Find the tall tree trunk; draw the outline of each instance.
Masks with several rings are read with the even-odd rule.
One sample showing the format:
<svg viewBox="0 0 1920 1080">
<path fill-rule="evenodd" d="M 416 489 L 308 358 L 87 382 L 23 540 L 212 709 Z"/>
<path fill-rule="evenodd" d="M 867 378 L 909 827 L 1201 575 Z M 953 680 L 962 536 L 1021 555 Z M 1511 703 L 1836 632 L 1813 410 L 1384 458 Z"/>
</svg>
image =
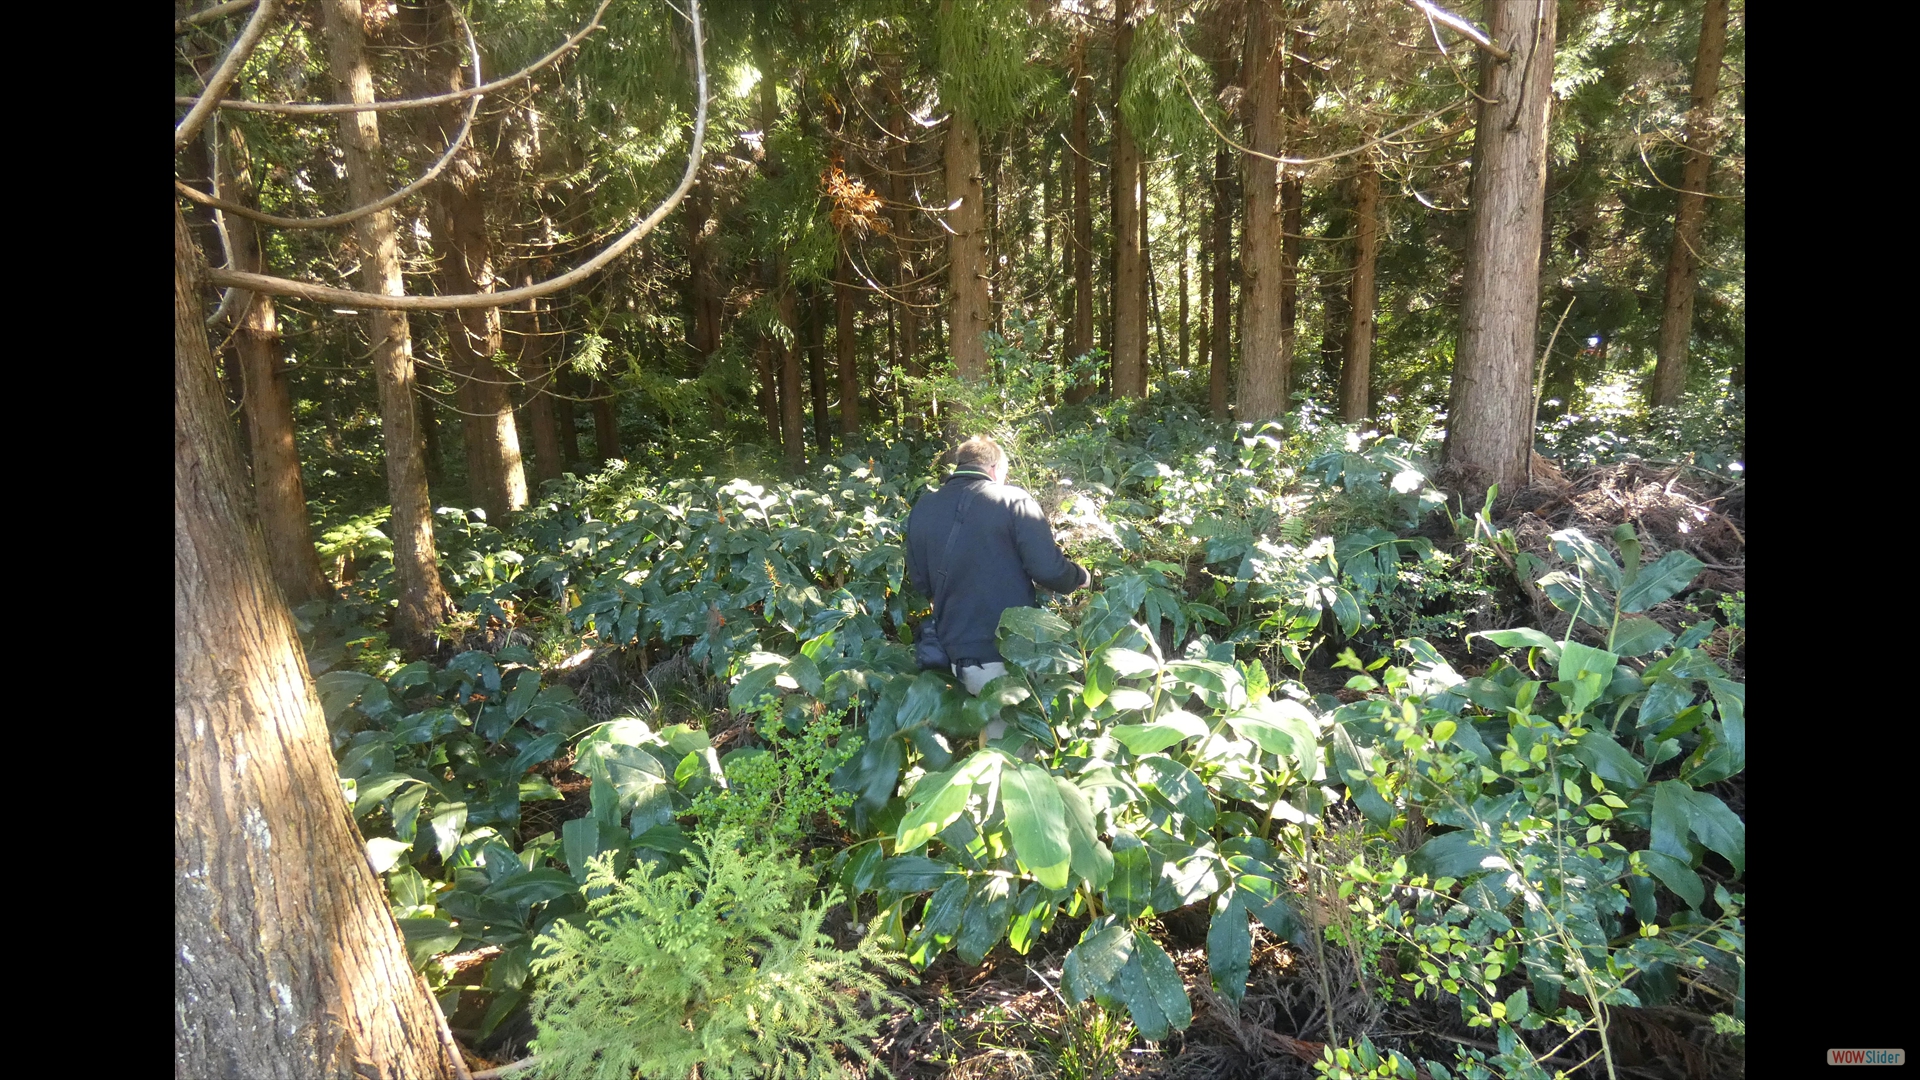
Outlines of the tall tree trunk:
<svg viewBox="0 0 1920 1080">
<path fill-rule="evenodd" d="M 498 307 L 446 312 L 444 322 L 456 388 L 471 494 L 496 527 L 527 502 L 527 487 L 507 371 L 497 362 L 502 346 L 501 316 Z M 444 294 L 493 292 L 497 282 L 482 195 L 484 162 L 474 139 L 467 140 L 441 178 L 429 187 L 428 210 L 437 256 L 438 285 Z M 454 20 L 449 17 L 450 0 L 402 8 L 401 22 L 411 45 L 426 50 L 427 59 L 422 76 L 414 81 L 422 94 L 463 89 L 468 73 L 455 46 Z M 454 102 L 425 113 L 439 122 L 422 124 L 422 142 L 451 137 L 459 128 L 467 102 Z"/>
<path fill-rule="evenodd" d="M 1143 159 L 1140 172 L 1141 209 L 1140 220 L 1140 247 L 1142 255 L 1142 275 L 1145 288 L 1145 302 L 1141 307 L 1140 330 L 1142 341 L 1147 342 L 1150 322 L 1155 353 L 1161 364 L 1166 362 L 1167 352 L 1157 274 L 1151 250 L 1149 231 L 1150 215 L 1146 212 L 1147 192 L 1150 186 L 1151 172 L 1150 165 Z M 1151 360 L 1142 364 L 1139 389 L 1144 397 L 1147 377 L 1151 369 Z"/>
<path fill-rule="evenodd" d="M 176 429 L 175 788 L 176 1078 L 447 1080 L 464 1074 L 450 1057 L 451 1039 L 422 979 L 415 974 L 339 787 L 328 734 L 288 608 L 268 572 L 264 544 L 247 519 L 246 496 L 202 319 L 198 253 L 176 209 L 175 269 Z"/>
<path fill-rule="evenodd" d="M 1348 294 L 1349 319 L 1344 346 L 1339 389 L 1341 419 L 1355 423 L 1365 418 L 1369 410 L 1370 366 L 1376 303 L 1375 278 L 1379 230 L 1378 214 L 1379 175 L 1370 156 L 1362 154 L 1354 181 L 1355 264 Z"/>
<path fill-rule="evenodd" d="M 527 387 L 528 399 L 524 408 L 533 439 L 535 476 L 539 482 L 558 479 L 565 468 L 553 393 L 554 379 L 550 360 L 553 341 L 543 324 L 542 311 L 550 302 L 535 298 L 523 309 L 513 309 L 506 314 L 515 337 L 516 368 Z M 522 265 L 519 284 L 528 285 L 535 281 L 534 267 L 529 262 Z"/>
<path fill-rule="evenodd" d="M 554 406 L 564 469 L 570 469 L 579 463 L 579 435 L 576 410 L 577 380 L 571 377 L 570 369 L 563 367 L 554 375 L 551 384 L 555 389 Z"/>
<path fill-rule="evenodd" d="M 983 333 L 989 328 L 989 299 L 986 254 L 985 198 L 978 131 L 972 116 L 958 107 L 951 113 L 944 151 L 947 201 L 959 204 L 945 216 L 952 233 L 949 238 L 950 346 L 958 378 L 975 382 L 986 380 L 988 369 Z"/>
<path fill-rule="evenodd" d="M 1244 314 L 1241 335 L 1241 361 L 1236 391 L 1237 419 L 1257 423 L 1284 413 L 1291 358 L 1282 302 L 1286 276 L 1284 245 L 1284 208 L 1281 203 L 1276 164 L 1271 158 L 1248 155 L 1245 162 L 1245 225 L 1242 260 Z M 1280 26 L 1284 15 L 1279 0 L 1249 0 L 1246 63 L 1247 97 L 1250 105 L 1249 144 L 1254 151 L 1277 156 L 1283 152 L 1284 92 Z"/>
<path fill-rule="evenodd" d="M 763 420 L 767 427 L 771 448 L 777 450 L 782 449 L 781 418 L 777 386 L 779 373 L 773 350 L 773 340 L 768 336 L 761 333 L 756 343 L 754 358 L 756 370 L 759 377 L 758 398 Z"/>
<path fill-rule="evenodd" d="M 1296 350 L 1299 252 L 1302 240 L 1303 183 L 1299 172 L 1286 172 L 1281 176 L 1280 193 L 1282 219 L 1280 313 L 1283 355 L 1287 358 L 1281 389 L 1283 411 L 1291 405 L 1292 359 Z M 1292 19 L 1288 33 L 1290 43 L 1284 65 L 1286 120 L 1296 131 L 1303 127 L 1310 101 L 1306 88 L 1308 38 L 1303 18 Z M 1282 144 L 1291 148 L 1295 140 L 1290 137 Z"/>
<path fill-rule="evenodd" d="M 826 455 L 831 449 L 831 394 L 825 360 L 825 341 L 826 307 L 820 287 L 815 283 L 809 287 L 807 310 L 809 376 L 812 398 L 815 445 L 822 456 Z"/>
<path fill-rule="evenodd" d="M 1229 389 L 1233 318 L 1232 283 L 1233 159 L 1229 150 L 1223 147 L 1216 153 L 1213 179 L 1211 291 L 1212 323 L 1210 329 L 1210 412 L 1217 420 L 1229 417 Z"/>
<path fill-rule="evenodd" d="M 1716 129 L 1712 110 L 1718 90 L 1719 70 L 1725 46 L 1729 0 L 1706 0 L 1702 15 L 1702 29 L 1696 57 L 1685 137 L 1686 150 L 1676 211 L 1674 237 L 1666 272 L 1664 300 L 1656 347 L 1657 358 L 1649 396 L 1654 407 L 1677 405 L 1685 391 L 1699 256 L 1705 221 L 1705 192 L 1709 183 Z"/>
<path fill-rule="evenodd" d="M 787 278 L 785 255 L 780 258 L 780 289 L 777 305 L 780 320 L 791 335 L 787 340 L 774 342 L 780 366 L 780 399 L 784 461 L 789 471 L 798 473 L 805 466 L 804 397 L 801 370 L 802 341 L 796 322 L 795 308 L 796 304 L 795 290 Z"/>
<path fill-rule="evenodd" d="M 1500 3 L 1489 5 L 1489 34 L 1514 54 L 1506 62 L 1481 61 L 1480 96 L 1469 197 L 1471 205 L 1459 337 L 1451 388 L 1444 456 L 1474 488 L 1494 483 L 1511 492 L 1528 481 L 1532 438 L 1532 381 L 1539 301 L 1539 276 L 1546 168 L 1546 143 L 1557 4 Z"/>
<path fill-rule="evenodd" d="M 886 158 L 895 244 L 895 274 L 899 329 L 899 348 L 902 366 L 907 376 L 918 377 L 925 373 L 920 361 L 918 336 L 920 311 L 915 305 L 921 293 L 918 286 L 910 284 L 918 276 L 914 257 L 911 203 L 912 186 L 906 174 L 909 168 L 906 150 L 906 112 L 901 94 L 897 61 L 890 59 L 883 68 L 886 91 L 890 101 Z"/>
<path fill-rule="evenodd" d="M 423 468 L 421 437 L 415 422 L 415 371 L 408 320 L 403 312 L 372 310 L 367 315 L 373 365 L 380 392 L 383 440 L 392 513 L 389 530 L 394 547 L 395 579 L 399 595 L 390 638 L 402 650 L 420 655 L 434 648 L 437 627 L 454 612 L 438 573 L 429 494 Z M 374 101 L 371 72 L 366 57 L 360 0 L 327 0 L 325 36 L 331 74 L 339 100 L 360 103 Z M 386 177 L 376 112 L 341 114 L 340 127 L 350 199 L 357 207 L 384 196 Z M 354 222 L 364 291 L 397 295 L 405 294 L 392 210 L 381 210 Z"/>
<path fill-rule="evenodd" d="M 236 297 L 238 328 L 234 338 L 239 370 L 243 373 L 245 429 L 250 450 L 253 490 L 269 566 L 290 607 L 325 598 L 331 594 L 314 545 L 297 449 L 291 396 L 273 298 L 266 294 Z M 252 206 L 257 198 L 249 170 L 235 167 L 235 159 L 245 149 L 235 128 L 232 152 L 221 156 L 217 192 L 224 198 Z M 235 268 L 246 272 L 263 273 L 263 258 L 254 222 L 235 214 L 226 221 Z"/>
<path fill-rule="evenodd" d="M 591 407 L 597 457 L 601 467 L 610 461 L 622 459 L 623 454 L 618 431 L 616 410 L 613 399 L 615 392 L 611 384 L 602 380 L 594 380 L 591 389 Z"/>
<path fill-rule="evenodd" d="M 1000 194 L 1005 175 L 1006 150 L 991 155 L 992 165 L 990 172 L 983 167 L 983 178 L 990 175 L 992 183 L 985 185 L 987 238 L 986 261 L 989 284 L 989 326 L 996 333 L 1004 333 L 1004 291 L 1002 263 L 1002 240 L 1001 201 Z"/>
<path fill-rule="evenodd" d="M 851 283 L 852 269 L 850 256 L 843 245 L 839 255 L 839 265 L 835 275 L 834 295 L 835 301 L 835 348 L 840 397 L 840 430 L 843 436 L 851 438 L 860 428 L 860 377 L 857 367 L 855 313 L 856 293 Z"/>
<path fill-rule="evenodd" d="M 1175 236 L 1178 247 L 1177 263 L 1179 367 L 1187 371 L 1190 361 L 1189 261 L 1188 226 L 1188 207 L 1187 190 L 1184 182 L 1176 182 L 1178 201 Z"/>
<path fill-rule="evenodd" d="M 1147 295 L 1143 241 L 1142 168 L 1141 153 L 1120 105 L 1135 32 L 1132 23 L 1133 0 L 1115 0 L 1115 17 L 1113 95 L 1113 227 L 1115 238 L 1115 265 L 1113 291 L 1114 345 L 1111 363 L 1115 397 L 1137 397 L 1145 395 L 1145 311 Z"/>
<path fill-rule="evenodd" d="M 1071 251 L 1074 303 L 1071 341 L 1068 347 L 1069 358 L 1075 359 L 1092 351 L 1094 347 L 1091 186 L 1088 123 L 1091 83 L 1086 71 L 1086 37 L 1084 33 L 1075 37 L 1071 59 L 1074 84 L 1069 142 L 1071 162 Z M 1091 380 L 1069 387 L 1066 397 L 1069 402 L 1083 401 L 1096 387 Z"/>
</svg>

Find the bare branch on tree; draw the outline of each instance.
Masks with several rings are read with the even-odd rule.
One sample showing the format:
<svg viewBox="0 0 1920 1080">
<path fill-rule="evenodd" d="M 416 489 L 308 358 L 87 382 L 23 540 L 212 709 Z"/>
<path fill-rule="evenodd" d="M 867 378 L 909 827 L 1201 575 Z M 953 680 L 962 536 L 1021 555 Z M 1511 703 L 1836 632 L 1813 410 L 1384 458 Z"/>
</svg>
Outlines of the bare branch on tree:
<svg viewBox="0 0 1920 1080">
<path fill-rule="evenodd" d="M 338 214 L 312 218 L 293 218 L 269 214 L 201 192 L 176 179 L 176 192 L 195 203 L 277 227 L 289 229 L 315 229 L 347 224 L 394 205 L 423 188 L 441 174 L 467 140 L 482 99 L 477 94 L 471 98 L 462 125 L 438 160 L 420 177 L 383 198 Z M 456 4 L 450 10 L 460 21 L 467 38 L 472 64 L 473 83 L 481 86 L 481 56 L 470 23 Z"/>
<path fill-rule="evenodd" d="M 1494 43 L 1486 34 L 1468 20 L 1444 10 L 1429 0 L 1405 0 L 1412 6 L 1424 13 L 1429 19 L 1445 25 L 1467 37 L 1483 50 L 1503 62 L 1511 58 L 1511 52 Z"/>
<path fill-rule="evenodd" d="M 690 0 L 689 11 L 695 49 L 698 101 L 687 168 L 680 183 L 664 201 L 636 225 L 587 262 L 566 273 L 542 282 L 498 292 L 426 296 L 393 295 L 340 289 L 285 278 L 226 269 L 209 270 L 207 278 L 212 284 L 283 296 L 293 296 L 318 302 L 389 310 L 440 311 L 505 307 L 559 292 L 591 277 L 648 235 L 679 204 L 696 179 L 702 157 L 708 112 L 708 75 L 705 63 L 699 0 Z"/>
<path fill-rule="evenodd" d="M 584 26 L 552 51 L 521 70 L 494 82 L 440 95 L 363 103 L 271 103 L 229 99 L 217 101 L 217 107 L 225 109 L 295 115 L 321 115 L 373 111 L 395 111 L 450 103 L 494 92 L 525 80 L 562 57 L 600 25 L 599 20 L 613 0 L 603 0 Z M 204 93 L 199 99 L 176 97 L 176 104 L 204 101 L 210 96 Z"/>
<path fill-rule="evenodd" d="M 198 99 L 194 101 L 187 115 L 176 128 L 175 137 L 176 150 L 184 146 L 199 132 L 213 108 L 237 76 L 245 61 L 257 45 L 270 21 L 279 9 L 279 0 L 260 0 L 257 9 L 240 35 L 229 49 Z"/>
<path fill-rule="evenodd" d="M 258 0 L 228 0 L 177 20 L 175 24 L 175 35 L 183 34 L 194 25 L 212 20 L 253 6 Z"/>
</svg>

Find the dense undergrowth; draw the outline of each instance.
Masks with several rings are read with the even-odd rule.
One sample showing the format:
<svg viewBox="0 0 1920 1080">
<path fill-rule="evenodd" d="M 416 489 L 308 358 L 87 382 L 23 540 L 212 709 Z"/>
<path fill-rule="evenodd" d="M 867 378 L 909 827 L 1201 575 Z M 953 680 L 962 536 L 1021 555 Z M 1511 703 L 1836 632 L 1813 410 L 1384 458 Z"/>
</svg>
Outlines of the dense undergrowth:
<svg viewBox="0 0 1920 1080">
<path fill-rule="evenodd" d="M 881 1012 L 905 1007 L 884 988 L 951 953 L 966 965 L 1066 948 L 1043 977 L 1062 1005 L 1058 1030 L 1028 1038 L 1065 1075 L 1109 1075 L 1129 1039 L 1171 1044 L 1194 1020 L 1194 998 L 1241 1008 L 1260 942 L 1285 942 L 1315 1009 L 1285 1035 L 1292 1069 L 1337 1075 L 1535 1076 L 1616 1059 L 1613 1017 L 1703 990 L 1714 1003 L 1714 1052 L 1738 1054 L 1744 1017 L 1744 821 L 1744 685 L 1726 670 L 1744 635 L 1744 593 L 1686 610 L 1700 561 L 1679 548 L 1644 557 L 1636 530 L 1554 532 L 1550 548 L 1530 553 L 1492 515 L 1435 490 L 1422 443 L 1360 434 L 1308 409 L 1259 430 L 1222 428 L 1177 404 L 1053 412 L 1010 366 L 999 390 L 952 402 L 997 420 L 1013 451 L 1014 479 L 1040 498 L 1070 554 L 1096 571 L 1093 590 L 1005 616 L 999 640 L 1013 671 L 971 699 L 945 674 L 916 671 L 910 640 L 928 605 L 905 579 L 900 536 L 910 504 L 939 475 L 930 440 L 905 440 L 847 455 L 793 481 L 644 476 L 623 467 L 550 486 L 505 532 L 453 511 L 439 519 L 445 575 L 463 613 L 447 633 L 468 647 L 405 665 L 385 649 L 377 615 L 390 597 L 375 515 L 342 525 L 326 541 L 362 567 L 345 600 L 302 613 L 344 783 L 413 954 L 473 1041 L 534 1010 L 550 1071 L 625 1077 L 646 1061 L 708 1060 L 714 1076 L 753 1068 L 827 1074 L 872 1057 L 880 1020 L 848 1005 L 856 988 Z M 606 989 L 646 952 L 698 958 L 648 969 L 644 1008 Z M 712 898 L 760 875 L 749 918 Z M 1556 637 L 1541 633 L 1534 595 L 1572 616 Z M 1170 937 L 1174 913 L 1204 927 L 1185 944 Z"/>
</svg>

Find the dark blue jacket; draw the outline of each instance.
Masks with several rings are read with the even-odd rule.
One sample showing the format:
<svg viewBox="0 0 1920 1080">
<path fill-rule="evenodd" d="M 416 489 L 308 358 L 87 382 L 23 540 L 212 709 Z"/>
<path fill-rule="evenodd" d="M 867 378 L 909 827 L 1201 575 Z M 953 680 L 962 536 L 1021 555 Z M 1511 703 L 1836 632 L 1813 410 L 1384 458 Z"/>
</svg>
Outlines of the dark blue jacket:
<svg viewBox="0 0 1920 1080">
<path fill-rule="evenodd" d="M 920 498 L 907 522 L 906 565 L 913 585 L 932 600 L 938 637 L 951 660 L 962 666 L 1001 661 L 995 642 L 1000 615 L 1009 607 L 1036 605 L 1035 585 L 1063 593 L 1089 585 L 1088 572 L 1065 557 L 1055 542 L 1040 507 L 1027 492 L 974 473 L 956 472 L 946 484 Z M 963 494 L 974 491 L 956 533 L 954 529 Z M 952 534 L 951 556 L 942 564 Z"/>
</svg>

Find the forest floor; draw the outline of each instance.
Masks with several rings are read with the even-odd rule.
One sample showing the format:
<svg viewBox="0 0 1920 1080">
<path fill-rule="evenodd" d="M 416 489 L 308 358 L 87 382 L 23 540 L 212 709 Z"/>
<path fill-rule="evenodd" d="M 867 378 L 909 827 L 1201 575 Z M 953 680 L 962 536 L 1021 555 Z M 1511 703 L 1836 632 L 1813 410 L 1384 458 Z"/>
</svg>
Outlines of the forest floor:
<svg viewBox="0 0 1920 1080">
<path fill-rule="evenodd" d="M 1208 913 L 1198 905 L 1163 914 L 1152 928 L 1182 974 L 1195 1010 L 1191 1026 L 1160 1045 L 1146 1045 L 1087 1003 L 1068 1010 L 1057 991 L 1062 963 L 1087 921 L 1064 916 L 1022 956 L 1000 946 L 976 967 L 945 951 L 914 983 L 897 988 L 914 1006 L 887 1019 L 874 1050 L 897 1078 L 1013 1078 L 1049 1076 L 1237 1080 L 1291 1080 L 1313 1076 L 1331 1027 L 1336 1044 L 1366 1035 L 1413 1058 L 1452 1061 L 1456 1046 L 1498 1050 L 1485 1030 L 1469 1028 L 1452 1004 L 1400 1000 L 1390 953 L 1369 961 L 1330 942 L 1308 954 L 1255 925 L 1251 975 L 1245 998 L 1235 1008 L 1211 989 L 1206 956 Z M 1690 552 L 1708 568 L 1692 589 L 1644 613 L 1677 634 L 1719 598 L 1745 590 L 1744 483 L 1730 483 L 1686 466 L 1630 461 L 1565 473 L 1537 457 L 1535 482 L 1493 504 L 1493 525 L 1511 530 L 1521 551 L 1552 562 L 1551 532 L 1572 527 L 1600 539 L 1625 522 L 1636 525 L 1647 562 L 1674 548 Z M 1609 1037 L 1620 1075 L 1671 1080 L 1744 1077 L 1744 1057 L 1709 1019 L 1728 1005 L 1724 989 L 1685 978 L 1668 1006 L 1613 1009 Z M 620 650 L 602 650 L 571 659 L 566 678 L 594 719 L 664 705 L 674 720 L 712 718 L 715 747 L 750 733 L 748 723 L 726 720 L 724 692 L 677 656 L 652 664 Z M 566 796 L 523 819 L 520 841 L 588 813 L 588 782 L 562 757 L 541 768 Z M 1574 1075 L 1605 1077 L 1596 1038 L 1586 1034 L 1545 1063 Z M 523 1057 L 530 1029 L 509 1023 L 487 1042 L 480 1066 Z M 1533 607 L 1534 625 L 1557 638 L 1567 633 L 1569 618 L 1527 585 L 1527 595 L 1507 598 Z M 1722 628 L 1704 646 L 1735 680 L 1744 678 L 1744 648 Z M 1470 675 L 1488 661 L 1462 638 L 1432 644 Z M 1736 813 L 1745 814 L 1743 774 L 1715 788 Z M 1339 672 L 1308 670 L 1305 681 L 1315 691 L 1340 686 Z M 846 946 L 858 935 L 846 911 L 835 928 Z M 1604 636 L 1579 625 L 1573 635 L 1604 647 Z M 816 855 L 831 855 L 835 838 L 820 835 Z M 478 1019 L 456 1015 L 456 1032 Z"/>
</svg>

